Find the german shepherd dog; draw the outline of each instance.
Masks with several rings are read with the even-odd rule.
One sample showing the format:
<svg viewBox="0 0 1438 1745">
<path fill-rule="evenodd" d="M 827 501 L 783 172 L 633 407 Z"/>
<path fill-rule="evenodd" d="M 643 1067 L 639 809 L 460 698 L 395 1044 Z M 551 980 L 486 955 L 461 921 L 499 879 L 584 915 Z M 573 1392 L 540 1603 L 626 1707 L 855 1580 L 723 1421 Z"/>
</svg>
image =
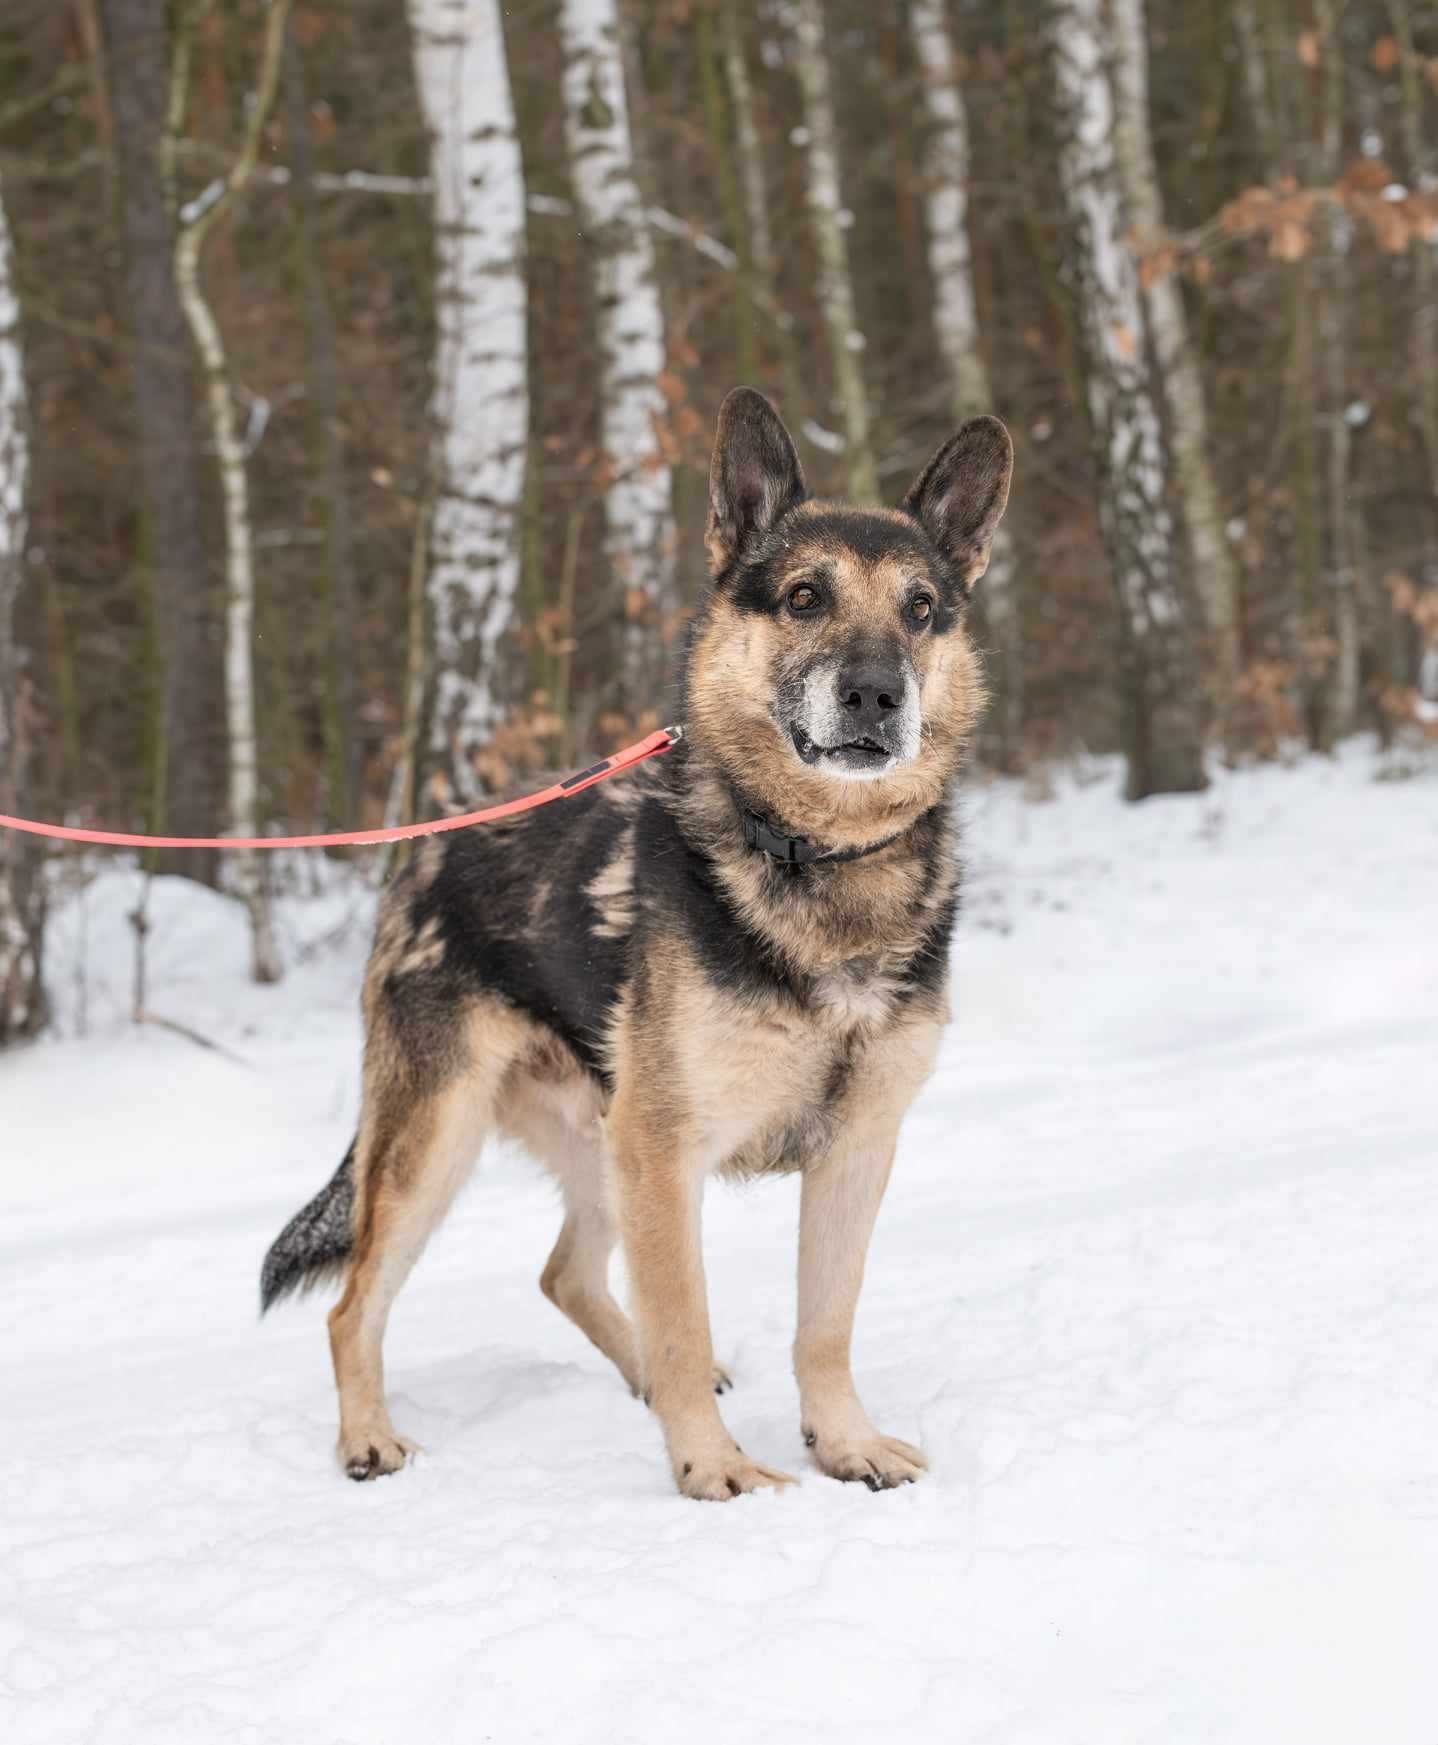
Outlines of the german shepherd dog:
<svg viewBox="0 0 1438 1745">
<path fill-rule="evenodd" d="M 895 512 L 810 501 L 792 439 L 765 397 L 738 388 L 720 410 L 706 537 L 712 584 L 688 631 L 682 679 L 685 737 L 657 766 L 497 826 L 432 838 L 384 892 L 362 996 L 366 1031 L 360 1130 L 336 1176 L 279 1236 L 263 1264 L 263 1306 L 328 1274 L 344 1276 L 329 1328 L 340 1410 L 339 1462 L 358 1481 L 397 1471 L 414 1448 L 390 1423 L 383 1384 L 382 1339 L 394 1297 L 493 1130 L 518 1138 L 563 1187 L 564 1222 L 539 1284 L 655 1412 L 680 1492 L 717 1501 L 791 1479 L 745 1454 L 726 1431 L 715 1399 L 729 1380 L 714 1364 L 701 1249 L 701 1203 L 706 1177 L 802 1171 L 795 1367 L 804 1440 L 823 1473 L 880 1489 L 914 1479 L 927 1464 L 921 1451 L 874 1428 L 851 1379 L 851 1333 L 867 1250 L 905 1110 L 930 1071 L 947 1011 L 948 956 L 958 885 L 953 791 L 983 689 L 963 617 L 1007 501 L 1013 448 L 997 418 L 975 417 L 940 448 Z M 618 1235 L 632 1286 L 632 1322 L 609 1293 L 607 1264 Z"/>
</svg>

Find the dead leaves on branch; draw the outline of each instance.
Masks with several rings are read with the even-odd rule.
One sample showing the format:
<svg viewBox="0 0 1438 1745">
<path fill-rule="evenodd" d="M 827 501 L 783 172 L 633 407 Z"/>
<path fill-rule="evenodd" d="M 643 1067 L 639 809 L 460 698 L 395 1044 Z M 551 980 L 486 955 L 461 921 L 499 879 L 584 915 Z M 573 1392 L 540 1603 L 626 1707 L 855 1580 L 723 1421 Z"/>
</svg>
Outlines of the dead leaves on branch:
<svg viewBox="0 0 1438 1745">
<path fill-rule="evenodd" d="M 1313 250 L 1320 216 L 1336 208 L 1364 227 L 1382 252 L 1402 255 L 1413 243 L 1431 244 L 1438 239 L 1438 192 L 1417 192 L 1396 182 L 1390 167 L 1379 159 L 1355 159 L 1335 185 L 1322 187 L 1302 186 L 1287 177 L 1273 186 L 1251 186 L 1225 205 L 1205 227 L 1186 235 L 1165 234 L 1131 235 L 1129 241 L 1137 257 L 1140 282 L 1145 289 L 1177 270 L 1185 270 L 1201 283 L 1211 275 L 1211 254 L 1225 242 L 1263 240 L 1270 258 L 1289 264 L 1303 259 Z"/>
</svg>

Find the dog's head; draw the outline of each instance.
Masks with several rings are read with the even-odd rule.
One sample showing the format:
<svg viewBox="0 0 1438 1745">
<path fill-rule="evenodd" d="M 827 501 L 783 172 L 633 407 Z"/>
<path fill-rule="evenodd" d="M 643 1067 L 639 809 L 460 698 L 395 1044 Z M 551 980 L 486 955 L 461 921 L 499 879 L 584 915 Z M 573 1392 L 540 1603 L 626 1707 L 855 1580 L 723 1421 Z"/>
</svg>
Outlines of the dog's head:
<svg viewBox="0 0 1438 1745">
<path fill-rule="evenodd" d="M 796 826 L 843 827 L 846 839 L 859 840 L 937 800 L 956 766 L 983 695 L 978 664 L 962 622 L 973 585 L 982 574 L 1008 497 L 1013 449 L 1004 425 L 994 417 L 973 418 L 937 451 L 896 510 L 858 509 L 808 500 L 795 446 L 770 403 L 754 390 L 731 392 L 721 411 L 711 471 L 707 535 L 712 590 L 692 645 L 688 676 L 690 731 L 742 790 Z"/>
</svg>

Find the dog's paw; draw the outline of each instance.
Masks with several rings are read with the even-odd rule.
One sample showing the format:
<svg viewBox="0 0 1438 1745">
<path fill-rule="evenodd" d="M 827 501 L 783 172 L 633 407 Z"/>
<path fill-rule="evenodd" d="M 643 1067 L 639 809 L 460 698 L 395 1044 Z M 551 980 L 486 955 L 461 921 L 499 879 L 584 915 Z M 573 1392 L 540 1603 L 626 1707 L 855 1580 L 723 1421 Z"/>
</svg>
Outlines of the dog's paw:
<svg viewBox="0 0 1438 1745">
<path fill-rule="evenodd" d="M 805 1431 L 805 1440 L 821 1470 L 831 1477 L 848 1482 L 863 1482 L 872 1492 L 914 1482 L 927 1469 L 928 1461 L 919 1449 L 901 1440 L 876 1433 L 864 1438 L 828 1439 L 811 1431 Z"/>
<path fill-rule="evenodd" d="M 722 1447 L 696 1454 L 691 1458 L 674 1458 L 674 1472 L 677 1485 L 683 1495 L 698 1500 L 723 1501 L 763 1488 L 780 1488 L 798 1482 L 793 1476 L 752 1461 L 735 1445 L 730 1445 L 727 1450 Z"/>
<path fill-rule="evenodd" d="M 420 1452 L 419 1445 L 388 1430 L 372 1429 L 351 1435 L 342 1435 L 337 1451 L 340 1464 L 346 1476 L 357 1482 L 363 1482 L 396 1472 L 402 1468 L 413 1454 Z"/>
</svg>

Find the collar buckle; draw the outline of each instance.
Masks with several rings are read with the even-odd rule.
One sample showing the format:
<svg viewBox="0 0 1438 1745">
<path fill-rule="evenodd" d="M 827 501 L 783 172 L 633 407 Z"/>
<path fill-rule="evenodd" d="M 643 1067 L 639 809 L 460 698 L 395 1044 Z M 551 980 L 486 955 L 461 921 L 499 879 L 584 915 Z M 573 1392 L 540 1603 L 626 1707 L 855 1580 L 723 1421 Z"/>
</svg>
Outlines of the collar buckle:
<svg viewBox="0 0 1438 1745">
<path fill-rule="evenodd" d="M 748 846 L 786 864 L 804 864 L 819 859 L 823 852 L 804 838 L 785 835 L 775 830 L 761 814 L 746 809 L 743 816 L 744 839 Z"/>
</svg>

